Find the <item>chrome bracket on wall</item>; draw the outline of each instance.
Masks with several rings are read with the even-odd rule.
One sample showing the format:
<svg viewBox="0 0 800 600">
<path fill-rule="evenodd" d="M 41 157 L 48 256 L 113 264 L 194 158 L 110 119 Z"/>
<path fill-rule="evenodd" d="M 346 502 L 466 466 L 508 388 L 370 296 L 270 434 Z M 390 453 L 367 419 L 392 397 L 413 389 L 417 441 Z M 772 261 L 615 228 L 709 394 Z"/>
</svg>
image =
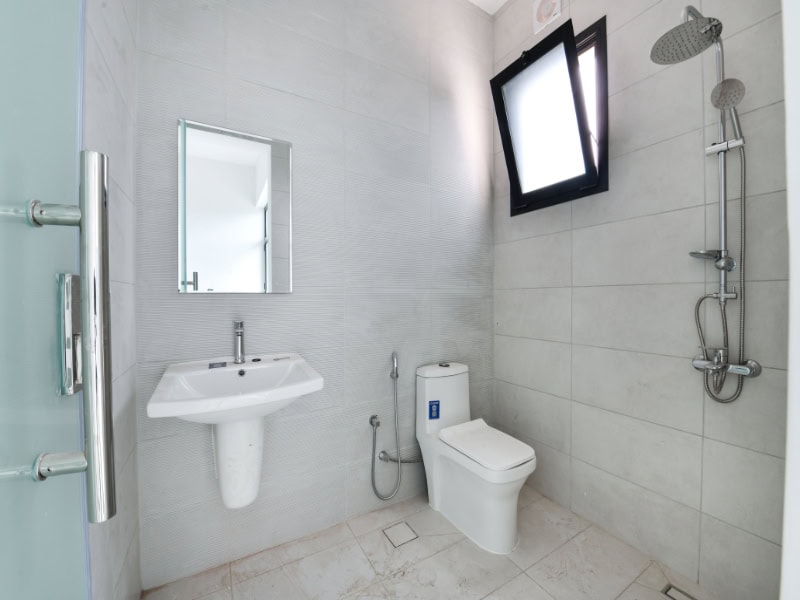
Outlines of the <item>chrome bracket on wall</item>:
<svg viewBox="0 0 800 600">
<path fill-rule="evenodd" d="M 108 267 L 107 156 L 93 151 L 81 151 L 79 206 L 62 204 L 44 204 L 36 200 L 31 201 L 28 208 L 28 220 L 31 225 L 39 227 L 46 225 L 75 226 L 80 227 L 80 277 L 66 274 L 59 277 L 63 314 L 60 340 L 62 348 L 62 373 L 61 390 L 63 394 L 73 394 L 82 388 L 84 447 L 83 452 L 43 453 L 37 457 L 31 470 L 34 480 L 41 481 L 48 477 L 86 471 L 87 509 L 89 522 L 104 522 L 116 514 L 112 404 L 110 322 L 110 301 Z M 13 469 L 0 475 L 20 473 L 21 469 Z"/>
</svg>

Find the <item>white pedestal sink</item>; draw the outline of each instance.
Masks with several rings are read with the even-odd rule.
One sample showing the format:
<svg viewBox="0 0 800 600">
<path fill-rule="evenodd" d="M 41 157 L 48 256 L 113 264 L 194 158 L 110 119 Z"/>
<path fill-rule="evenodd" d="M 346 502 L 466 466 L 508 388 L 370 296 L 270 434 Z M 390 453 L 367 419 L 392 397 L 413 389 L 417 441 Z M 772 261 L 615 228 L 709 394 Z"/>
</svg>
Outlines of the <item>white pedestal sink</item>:
<svg viewBox="0 0 800 600">
<path fill-rule="evenodd" d="M 152 418 L 177 417 L 187 421 L 211 424 L 213 429 L 217 473 L 223 502 L 227 508 L 240 508 L 254 502 L 259 490 L 264 434 L 263 417 L 286 406 L 299 397 L 323 389 L 323 378 L 297 353 L 265 355 L 249 359 L 243 364 L 234 364 L 230 357 L 174 364 L 167 369 L 147 405 L 147 415 Z"/>
</svg>

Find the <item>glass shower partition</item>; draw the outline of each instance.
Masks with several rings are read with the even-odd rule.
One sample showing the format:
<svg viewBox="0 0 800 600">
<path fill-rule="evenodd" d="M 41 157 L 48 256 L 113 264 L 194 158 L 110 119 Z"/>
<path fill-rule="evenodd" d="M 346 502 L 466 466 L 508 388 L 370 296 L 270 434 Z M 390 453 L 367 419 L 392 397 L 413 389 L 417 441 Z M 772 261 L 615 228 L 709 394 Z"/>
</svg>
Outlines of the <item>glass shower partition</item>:
<svg viewBox="0 0 800 600">
<path fill-rule="evenodd" d="M 3 598 L 89 598 L 89 588 L 84 480 L 83 476 L 55 477 L 36 484 L 29 475 L 34 458 L 44 451 L 81 450 L 81 396 L 59 396 L 60 369 L 58 356 L 59 300 L 57 273 L 78 273 L 78 228 L 71 227 L 36 229 L 26 223 L 25 210 L 31 198 L 46 203 L 77 204 L 81 117 L 83 6 L 82 0 L 37 0 L 0 3 L 0 72 L 3 78 L 0 106 L 3 127 L 0 142 L 0 374 L 0 578 Z"/>
</svg>

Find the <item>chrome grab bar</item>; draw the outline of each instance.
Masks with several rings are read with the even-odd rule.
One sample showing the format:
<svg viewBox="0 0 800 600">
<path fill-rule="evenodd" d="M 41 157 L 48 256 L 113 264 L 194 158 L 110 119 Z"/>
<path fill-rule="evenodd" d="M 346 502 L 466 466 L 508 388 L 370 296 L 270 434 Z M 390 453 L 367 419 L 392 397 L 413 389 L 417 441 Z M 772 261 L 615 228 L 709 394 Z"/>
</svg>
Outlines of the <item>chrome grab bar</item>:
<svg viewBox="0 0 800 600">
<path fill-rule="evenodd" d="M 80 246 L 81 352 L 83 396 L 84 462 L 74 452 L 40 455 L 35 461 L 32 475 L 35 480 L 43 480 L 49 476 L 86 471 L 88 520 L 94 523 L 103 522 L 116 515 L 111 372 L 110 317 L 110 302 L 108 268 L 107 157 L 99 152 L 85 150 L 81 152 L 80 207 L 72 205 L 43 204 L 35 200 L 30 203 L 28 217 L 32 225 L 64 225 L 80 227 Z"/>
</svg>

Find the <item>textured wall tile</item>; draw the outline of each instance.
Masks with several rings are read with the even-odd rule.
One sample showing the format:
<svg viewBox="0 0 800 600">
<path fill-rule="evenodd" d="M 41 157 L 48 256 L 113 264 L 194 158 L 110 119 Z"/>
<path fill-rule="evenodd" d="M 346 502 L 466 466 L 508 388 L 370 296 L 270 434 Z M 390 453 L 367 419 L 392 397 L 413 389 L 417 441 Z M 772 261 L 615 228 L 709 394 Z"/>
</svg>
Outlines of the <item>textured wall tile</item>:
<svg viewBox="0 0 800 600">
<path fill-rule="evenodd" d="M 333 106 L 342 106 L 344 101 L 345 52 L 305 37 L 281 25 L 261 19 L 255 21 L 249 13 L 233 9 L 228 11 L 226 20 L 227 46 L 225 71 L 237 78 L 323 102 Z"/>
<path fill-rule="evenodd" d="M 398 73 L 353 54 L 348 54 L 346 59 L 345 76 L 345 98 L 344 105 L 347 110 L 366 116 L 425 133 L 429 132 L 429 94 L 427 84 Z"/>
<path fill-rule="evenodd" d="M 343 48 L 345 44 L 345 24 L 346 20 L 345 5 L 345 0 L 329 0 L 322 2 L 315 0 L 272 0 L 268 3 L 258 0 L 226 0 L 234 8 L 249 14 L 252 19 L 257 22 L 261 19 L 267 19 L 298 33 L 337 48 Z"/>
<path fill-rule="evenodd" d="M 225 10 L 222 4 L 214 1 L 200 3 L 189 0 L 181 0 L 177 2 L 168 2 L 161 0 L 141 0 L 139 12 L 140 24 L 139 28 L 138 45 L 141 50 L 170 59 L 221 72 L 224 66 L 226 45 L 225 16 Z"/>
</svg>

